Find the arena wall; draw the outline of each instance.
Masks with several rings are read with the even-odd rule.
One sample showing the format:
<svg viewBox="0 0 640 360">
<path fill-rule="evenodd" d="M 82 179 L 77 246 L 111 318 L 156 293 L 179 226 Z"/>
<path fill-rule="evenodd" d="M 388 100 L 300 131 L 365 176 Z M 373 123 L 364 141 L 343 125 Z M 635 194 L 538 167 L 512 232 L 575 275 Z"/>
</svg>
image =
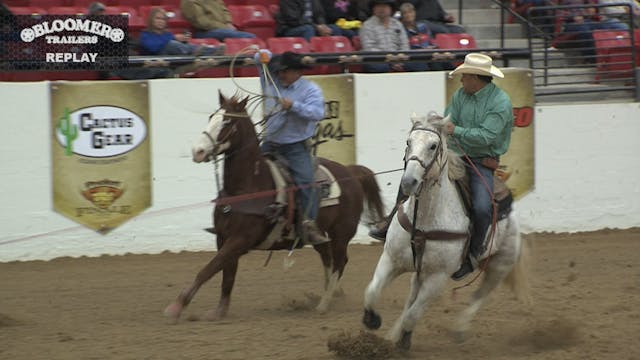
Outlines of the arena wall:
<svg viewBox="0 0 640 360">
<path fill-rule="evenodd" d="M 217 89 L 232 95 L 238 87 L 229 79 L 168 79 L 150 81 L 153 203 L 151 208 L 106 235 L 101 235 L 52 211 L 48 83 L 0 83 L 0 100 L 3 113 L 3 137 L 0 147 L 2 159 L 0 195 L 2 211 L 0 215 L 0 261 L 48 259 L 64 256 L 98 256 L 104 254 L 144 253 L 209 250 L 215 249 L 215 239 L 201 229 L 211 225 L 211 200 L 217 193 L 212 175 L 212 166 L 191 163 L 190 143 L 204 127 L 208 115 L 217 108 Z M 640 139 L 640 103 L 582 103 L 575 104 L 537 105 L 535 111 L 535 189 L 517 202 L 515 206 L 524 232 L 571 232 L 640 226 Z M 401 168 L 410 112 L 425 114 L 432 109 L 442 113 L 445 102 L 444 73 L 373 75 L 357 74 L 354 80 L 356 105 L 356 160 L 377 172 Z M 378 176 L 387 204 L 394 202 L 400 171 Z M 243 78 L 237 84 L 251 91 L 258 91 L 258 81 L 253 78 Z M 361 227 L 355 242 L 369 242 L 365 228 Z"/>
</svg>

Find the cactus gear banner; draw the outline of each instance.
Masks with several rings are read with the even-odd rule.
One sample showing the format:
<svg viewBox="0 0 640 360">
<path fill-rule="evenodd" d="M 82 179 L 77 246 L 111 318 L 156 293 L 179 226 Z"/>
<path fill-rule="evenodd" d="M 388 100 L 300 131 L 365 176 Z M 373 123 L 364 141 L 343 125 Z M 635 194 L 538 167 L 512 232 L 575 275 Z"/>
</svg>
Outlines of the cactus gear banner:
<svg viewBox="0 0 640 360">
<path fill-rule="evenodd" d="M 79 223 L 104 234 L 140 213 L 151 206 L 151 185 L 150 132 L 148 86 L 146 82 L 54 82 L 50 84 L 51 104 L 51 135 L 53 202 L 54 210 Z"/>
</svg>

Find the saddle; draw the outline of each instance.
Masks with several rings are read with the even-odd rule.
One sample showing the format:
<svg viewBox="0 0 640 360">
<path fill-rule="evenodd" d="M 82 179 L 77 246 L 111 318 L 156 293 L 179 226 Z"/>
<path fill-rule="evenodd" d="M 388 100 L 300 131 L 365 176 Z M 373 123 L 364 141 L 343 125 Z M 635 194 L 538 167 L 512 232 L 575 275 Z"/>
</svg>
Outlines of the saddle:
<svg viewBox="0 0 640 360">
<path fill-rule="evenodd" d="M 267 237 L 264 242 L 259 245 L 258 249 L 268 249 L 276 242 L 283 240 L 294 240 L 300 233 L 299 226 L 302 214 L 297 208 L 295 184 L 289 170 L 288 162 L 282 157 L 272 154 L 267 154 L 266 160 L 272 175 L 276 189 L 276 193 L 275 200 L 264 208 L 263 215 L 270 221 L 276 225 L 273 230 Z M 315 170 L 314 179 L 319 198 L 319 208 L 338 205 L 341 193 L 341 189 L 338 182 L 330 171 L 324 166 L 315 161 Z M 298 247 L 303 247 L 302 242 L 298 242 Z"/>
</svg>

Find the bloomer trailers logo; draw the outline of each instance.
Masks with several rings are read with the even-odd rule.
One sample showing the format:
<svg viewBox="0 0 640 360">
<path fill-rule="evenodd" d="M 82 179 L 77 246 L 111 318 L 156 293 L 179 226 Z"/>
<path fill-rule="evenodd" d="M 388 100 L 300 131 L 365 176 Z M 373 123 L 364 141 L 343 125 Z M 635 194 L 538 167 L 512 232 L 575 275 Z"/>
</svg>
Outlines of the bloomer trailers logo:
<svg viewBox="0 0 640 360">
<path fill-rule="evenodd" d="M 112 106 L 92 106 L 71 112 L 66 108 L 56 124 L 56 137 L 60 145 L 65 148 L 65 155 L 70 156 L 74 154 L 95 158 L 102 158 L 122 155 L 134 149 L 144 141 L 147 135 L 147 128 L 145 122 L 136 114 L 126 109 Z"/>
<path fill-rule="evenodd" d="M 43 16 L 30 16 L 22 15 L 18 17 L 18 34 L 19 40 L 10 44 L 8 53 L 17 69 L 67 70 L 72 69 L 110 70 L 124 67 L 128 59 L 128 33 L 127 17 L 123 15 L 102 15 L 89 18 L 82 15 L 68 16 L 47 15 Z"/>
</svg>

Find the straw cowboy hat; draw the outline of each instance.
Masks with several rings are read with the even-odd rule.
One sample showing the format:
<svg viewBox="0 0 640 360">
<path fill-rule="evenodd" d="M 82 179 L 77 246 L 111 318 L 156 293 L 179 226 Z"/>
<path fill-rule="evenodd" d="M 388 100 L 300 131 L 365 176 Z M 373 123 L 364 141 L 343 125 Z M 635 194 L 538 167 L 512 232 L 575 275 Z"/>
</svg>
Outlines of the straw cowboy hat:
<svg viewBox="0 0 640 360">
<path fill-rule="evenodd" d="M 464 63 L 460 65 L 448 75 L 463 74 L 471 74 L 487 76 L 495 76 L 499 78 L 504 78 L 504 75 L 502 71 L 492 64 L 492 58 L 486 55 L 478 53 L 470 53 L 465 56 Z"/>
</svg>

